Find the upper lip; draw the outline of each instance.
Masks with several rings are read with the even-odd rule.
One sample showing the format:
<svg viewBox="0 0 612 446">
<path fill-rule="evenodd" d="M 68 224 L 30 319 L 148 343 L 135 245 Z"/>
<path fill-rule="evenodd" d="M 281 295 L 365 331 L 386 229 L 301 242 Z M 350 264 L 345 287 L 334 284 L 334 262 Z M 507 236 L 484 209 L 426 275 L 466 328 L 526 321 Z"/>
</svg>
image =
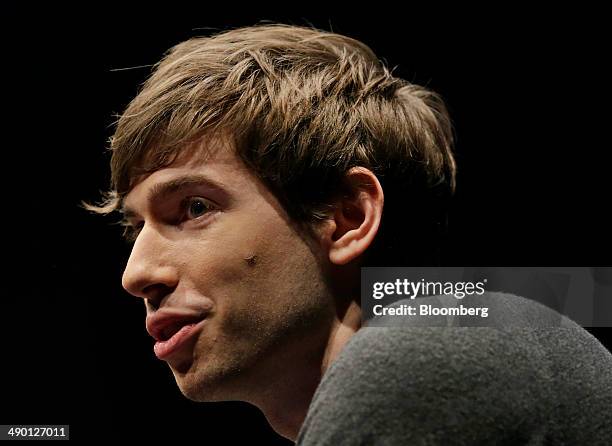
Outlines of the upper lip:
<svg viewBox="0 0 612 446">
<path fill-rule="evenodd" d="M 206 317 L 206 314 L 198 313 L 183 313 L 158 310 L 156 313 L 146 317 L 146 331 L 157 341 L 164 341 L 168 339 L 181 329 L 180 328 L 188 324 L 198 322 Z"/>
</svg>

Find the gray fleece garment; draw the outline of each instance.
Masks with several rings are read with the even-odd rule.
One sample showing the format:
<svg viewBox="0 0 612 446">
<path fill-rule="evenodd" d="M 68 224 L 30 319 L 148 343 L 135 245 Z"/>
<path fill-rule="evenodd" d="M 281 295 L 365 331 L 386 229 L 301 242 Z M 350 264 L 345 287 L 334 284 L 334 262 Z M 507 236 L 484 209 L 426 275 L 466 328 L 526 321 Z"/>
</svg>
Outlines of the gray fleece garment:
<svg viewBox="0 0 612 446">
<path fill-rule="evenodd" d="M 507 308 L 507 318 L 495 311 L 497 328 L 448 326 L 448 320 L 440 321 L 440 327 L 417 327 L 407 318 L 404 325 L 395 327 L 364 327 L 354 335 L 324 376 L 314 396 L 297 440 L 300 445 L 612 445 L 612 355 L 586 330 L 563 318 L 563 327 L 538 328 L 514 328 L 519 318 L 528 327 L 530 318 L 561 316 L 534 302 L 514 296 L 488 292 L 486 298 L 487 306 L 494 308 Z M 450 323 L 459 325 L 463 322 L 458 318 Z"/>
</svg>

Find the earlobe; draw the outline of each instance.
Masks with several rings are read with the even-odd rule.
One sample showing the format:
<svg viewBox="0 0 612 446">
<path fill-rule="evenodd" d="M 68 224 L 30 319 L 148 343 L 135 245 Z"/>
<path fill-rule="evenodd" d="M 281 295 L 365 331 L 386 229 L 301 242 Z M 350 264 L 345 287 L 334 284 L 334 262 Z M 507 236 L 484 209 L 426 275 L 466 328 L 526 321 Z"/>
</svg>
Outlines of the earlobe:
<svg viewBox="0 0 612 446">
<path fill-rule="evenodd" d="M 329 248 L 329 258 L 332 263 L 339 265 L 344 265 L 359 257 L 372 245 L 381 222 L 384 199 L 382 188 L 376 176 L 368 169 L 361 167 L 355 167 L 347 172 L 346 179 L 347 193 L 338 201 L 336 211 L 333 216 L 334 224 L 334 231 L 331 237 Z"/>
</svg>

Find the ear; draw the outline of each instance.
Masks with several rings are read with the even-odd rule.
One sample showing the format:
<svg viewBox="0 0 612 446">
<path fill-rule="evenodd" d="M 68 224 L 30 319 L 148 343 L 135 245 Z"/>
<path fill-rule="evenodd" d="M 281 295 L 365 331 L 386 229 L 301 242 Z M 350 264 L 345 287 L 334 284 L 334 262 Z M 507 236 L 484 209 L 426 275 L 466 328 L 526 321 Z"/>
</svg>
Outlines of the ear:
<svg viewBox="0 0 612 446">
<path fill-rule="evenodd" d="M 382 217 L 384 198 L 382 187 L 376 176 L 369 169 L 362 167 L 354 167 L 348 171 L 345 177 L 345 184 L 346 192 L 336 203 L 336 208 L 333 215 L 328 222 L 326 234 L 330 262 L 339 265 L 344 265 L 355 259 L 365 252 L 371 245 L 377 233 Z"/>
</svg>

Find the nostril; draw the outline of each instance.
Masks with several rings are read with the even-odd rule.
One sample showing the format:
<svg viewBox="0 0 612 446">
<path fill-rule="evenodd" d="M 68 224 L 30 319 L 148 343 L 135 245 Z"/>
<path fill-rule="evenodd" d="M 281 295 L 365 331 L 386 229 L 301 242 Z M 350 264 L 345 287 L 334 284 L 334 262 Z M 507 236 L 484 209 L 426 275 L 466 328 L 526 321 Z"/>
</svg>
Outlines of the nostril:
<svg viewBox="0 0 612 446">
<path fill-rule="evenodd" d="M 178 284 L 179 278 L 176 268 L 154 264 L 149 261 L 135 260 L 131 258 L 127 266 L 122 279 L 122 284 L 127 291 L 134 296 L 154 301 L 159 301 L 172 292 Z"/>
<path fill-rule="evenodd" d="M 153 309 L 158 309 L 164 297 L 170 294 L 172 290 L 167 286 L 163 284 L 151 284 L 142 289 L 142 293 L 149 303 Z"/>
</svg>

